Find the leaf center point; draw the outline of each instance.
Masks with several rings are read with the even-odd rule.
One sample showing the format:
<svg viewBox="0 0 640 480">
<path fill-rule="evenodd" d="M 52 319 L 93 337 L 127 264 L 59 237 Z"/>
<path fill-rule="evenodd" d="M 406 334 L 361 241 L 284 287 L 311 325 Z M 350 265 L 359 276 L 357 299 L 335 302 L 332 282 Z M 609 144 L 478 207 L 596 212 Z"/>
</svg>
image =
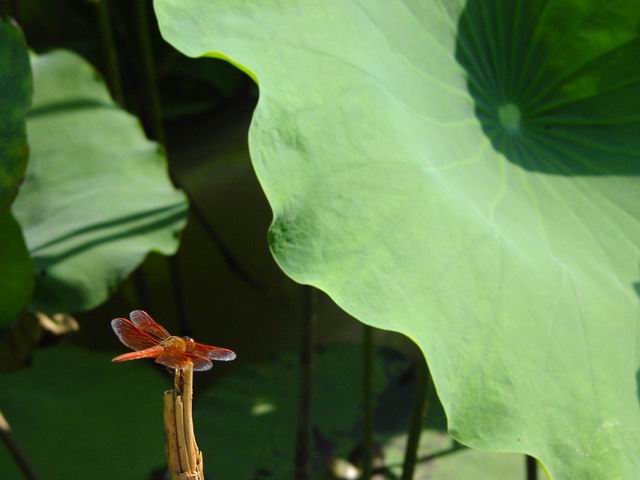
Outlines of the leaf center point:
<svg viewBox="0 0 640 480">
<path fill-rule="evenodd" d="M 518 133 L 520 129 L 521 117 L 520 108 L 519 110 L 518 106 L 512 103 L 506 103 L 498 108 L 498 116 L 500 123 L 508 132 L 513 133 Z"/>
</svg>

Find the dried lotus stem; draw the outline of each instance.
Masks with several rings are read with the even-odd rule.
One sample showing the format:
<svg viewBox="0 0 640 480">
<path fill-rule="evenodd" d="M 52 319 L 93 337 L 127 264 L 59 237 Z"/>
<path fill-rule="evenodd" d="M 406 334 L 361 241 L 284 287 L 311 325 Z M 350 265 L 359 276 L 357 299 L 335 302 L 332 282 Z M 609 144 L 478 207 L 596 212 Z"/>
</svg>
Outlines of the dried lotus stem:
<svg viewBox="0 0 640 480">
<path fill-rule="evenodd" d="M 191 365 L 185 370 L 175 369 L 175 389 L 164 393 L 164 401 L 165 444 L 170 475 L 172 480 L 204 480 L 202 454 L 199 450 L 195 439 L 192 415 L 193 381 L 193 370 Z"/>
</svg>

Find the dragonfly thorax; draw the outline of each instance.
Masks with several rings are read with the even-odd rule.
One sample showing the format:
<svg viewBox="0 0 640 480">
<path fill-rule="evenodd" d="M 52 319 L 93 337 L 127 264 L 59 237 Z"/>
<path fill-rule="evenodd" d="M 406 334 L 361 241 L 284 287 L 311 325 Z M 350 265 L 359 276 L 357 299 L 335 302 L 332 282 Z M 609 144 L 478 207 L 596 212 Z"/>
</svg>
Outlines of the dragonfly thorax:
<svg viewBox="0 0 640 480">
<path fill-rule="evenodd" d="M 187 342 L 189 341 L 193 342 L 193 340 L 185 338 L 175 336 L 171 336 L 159 343 L 165 348 L 173 349 L 181 351 L 185 351 L 187 346 Z"/>
</svg>

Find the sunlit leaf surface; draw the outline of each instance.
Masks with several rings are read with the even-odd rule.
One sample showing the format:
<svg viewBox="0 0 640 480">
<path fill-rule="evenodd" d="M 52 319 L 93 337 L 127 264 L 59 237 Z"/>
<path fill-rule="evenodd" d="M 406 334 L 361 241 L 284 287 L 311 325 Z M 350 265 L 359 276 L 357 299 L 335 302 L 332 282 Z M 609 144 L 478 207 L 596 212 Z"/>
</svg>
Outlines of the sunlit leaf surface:
<svg viewBox="0 0 640 480">
<path fill-rule="evenodd" d="M 186 221 L 186 198 L 170 183 L 165 157 L 160 146 L 146 139 L 137 119 L 123 110 L 112 101 L 104 84 L 93 68 L 79 57 L 67 51 L 57 51 L 44 55 L 31 57 L 34 75 L 34 99 L 27 123 L 31 155 L 27 176 L 14 206 L 14 211 L 23 231 L 37 270 L 36 287 L 32 307 L 50 312 L 87 310 L 103 302 L 122 280 L 152 251 L 170 254 L 176 251 L 179 233 Z"/>
<path fill-rule="evenodd" d="M 187 55 L 225 57 L 253 76 L 261 90 L 249 137 L 255 169 L 275 214 L 269 238 L 276 260 L 294 280 L 319 286 L 356 318 L 379 327 L 401 331 L 416 340 L 426 355 L 453 434 L 460 441 L 482 449 L 527 452 L 541 459 L 554 479 L 598 478 L 621 479 L 640 478 L 640 414 L 637 384 L 640 306 L 635 288 L 640 278 L 640 33 L 638 1 L 468 0 L 333 2 L 314 0 L 155 0 L 156 11 L 164 37 Z"/>
</svg>

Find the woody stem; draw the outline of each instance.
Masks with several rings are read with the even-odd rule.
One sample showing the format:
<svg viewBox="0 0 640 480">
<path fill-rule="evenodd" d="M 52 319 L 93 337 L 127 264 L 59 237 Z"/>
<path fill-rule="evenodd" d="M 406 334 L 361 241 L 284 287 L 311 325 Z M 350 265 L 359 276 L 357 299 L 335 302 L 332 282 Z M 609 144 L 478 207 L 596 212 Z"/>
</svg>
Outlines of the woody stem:
<svg viewBox="0 0 640 480">
<path fill-rule="evenodd" d="M 164 414 L 166 450 L 171 480 L 177 480 L 187 475 L 195 480 L 204 480 L 202 455 L 197 446 L 195 439 L 192 414 L 193 382 L 193 367 L 190 363 L 186 369 L 176 369 L 174 379 L 174 390 L 165 392 L 164 397 Z"/>
</svg>

